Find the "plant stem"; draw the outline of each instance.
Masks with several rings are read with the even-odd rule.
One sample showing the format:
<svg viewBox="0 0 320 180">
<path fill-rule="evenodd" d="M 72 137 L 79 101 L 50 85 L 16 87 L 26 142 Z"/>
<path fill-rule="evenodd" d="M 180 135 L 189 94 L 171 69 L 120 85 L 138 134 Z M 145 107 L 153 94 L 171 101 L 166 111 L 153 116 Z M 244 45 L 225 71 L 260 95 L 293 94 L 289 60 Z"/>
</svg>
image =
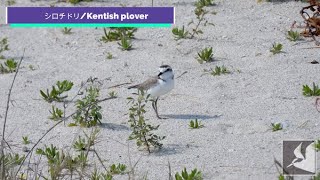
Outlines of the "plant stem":
<svg viewBox="0 0 320 180">
<path fill-rule="evenodd" d="M 194 30 L 193 28 L 193 33 L 191 35 L 190 39 L 192 39 L 197 31 L 198 27 L 199 29 L 200 24 L 203 20 L 203 18 L 205 14 L 204 12 L 201 16 L 201 18 L 199 18 L 199 20 L 195 28 Z"/>
<path fill-rule="evenodd" d="M 17 67 L 17 69 L 14 76 L 12 83 L 9 90 L 7 101 L 5 115 L 4 121 L 2 134 L 1 147 L 1 159 L 2 157 L 1 166 L 1 179 L 5 179 L 5 163 L 4 152 L 5 134 L 7 118 L 9 109 L 9 103 L 11 98 L 11 94 L 16 77 L 19 71 L 20 66 L 22 61 L 24 57 L 25 50 L 24 48 L 23 54 L 21 58 Z"/>
</svg>

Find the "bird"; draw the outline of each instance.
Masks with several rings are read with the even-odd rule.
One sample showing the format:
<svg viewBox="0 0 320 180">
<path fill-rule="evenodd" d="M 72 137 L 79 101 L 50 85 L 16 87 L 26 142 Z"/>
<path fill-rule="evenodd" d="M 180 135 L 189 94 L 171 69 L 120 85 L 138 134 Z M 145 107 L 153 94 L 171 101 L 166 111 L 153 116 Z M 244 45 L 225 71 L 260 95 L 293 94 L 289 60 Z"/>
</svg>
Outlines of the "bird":
<svg viewBox="0 0 320 180">
<path fill-rule="evenodd" d="M 293 166 L 300 169 L 314 173 L 315 171 L 315 154 L 314 143 L 309 144 L 306 148 L 305 154 L 305 158 L 303 155 L 301 151 L 302 141 L 296 148 L 294 151 L 294 154 L 296 158 L 287 166 L 287 168 Z M 301 161 L 298 161 L 299 160 Z"/>
<path fill-rule="evenodd" d="M 128 89 L 136 89 L 145 91 L 149 95 L 153 98 L 152 105 L 158 119 L 166 119 L 161 117 L 160 117 L 158 113 L 158 109 L 157 104 L 159 97 L 168 93 L 174 88 L 174 74 L 172 68 L 168 65 L 161 65 L 159 68 L 159 72 L 157 76 L 150 77 L 150 78 L 139 84 L 138 84 L 128 87 Z"/>
</svg>

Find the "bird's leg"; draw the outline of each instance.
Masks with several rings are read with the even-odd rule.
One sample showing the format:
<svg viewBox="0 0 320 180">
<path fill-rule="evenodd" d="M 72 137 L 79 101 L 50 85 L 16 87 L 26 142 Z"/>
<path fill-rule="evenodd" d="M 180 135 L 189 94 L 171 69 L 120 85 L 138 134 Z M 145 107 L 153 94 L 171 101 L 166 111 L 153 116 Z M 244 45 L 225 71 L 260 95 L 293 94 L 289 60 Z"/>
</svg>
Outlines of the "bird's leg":
<svg viewBox="0 0 320 180">
<path fill-rule="evenodd" d="M 156 113 L 157 118 L 160 119 L 167 119 L 165 118 L 160 117 L 158 113 L 157 104 L 159 98 L 158 96 L 154 102 L 154 109 Z"/>
<path fill-rule="evenodd" d="M 156 116 L 160 119 L 161 119 L 158 114 L 157 104 L 158 98 L 158 96 L 154 102 L 155 102 L 155 108 Z"/>
<path fill-rule="evenodd" d="M 158 97 L 156 100 L 155 98 L 152 102 L 152 106 L 157 116 L 157 118 L 161 119 L 160 118 L 158 115 L 157 107 L 157 103 Z"/>
<path fill-rule="evenodd" d="M 157 111 L 155 107 L 155 100 L 152 101 L 152 106 L 155 112 L 157 113 Z"/>
</svg>

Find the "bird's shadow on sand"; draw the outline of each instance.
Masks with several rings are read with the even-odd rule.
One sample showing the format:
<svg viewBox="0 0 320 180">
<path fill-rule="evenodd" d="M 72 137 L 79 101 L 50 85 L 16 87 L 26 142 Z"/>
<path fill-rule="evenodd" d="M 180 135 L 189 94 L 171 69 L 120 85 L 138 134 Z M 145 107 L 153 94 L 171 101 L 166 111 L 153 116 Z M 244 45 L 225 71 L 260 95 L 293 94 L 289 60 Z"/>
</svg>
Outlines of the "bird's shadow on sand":
<svg viewBox="0 0 320 180">
<path fill-rule="evenodd" d="M 182 119 L 186 120 L 195 119 L 200 119 L 204 120 L 209 119 L 215 119 L 220 117 L 223 115 L 215 115 L 211 116 L 207 115 L 191 114 L 166 114 L 168 115 L 163 115 L 163 117 L 174 119 Z"/>
<path fill-rule="evenodd" d="M 189 148 L 198 148 L 198 146 L 187 144 L 188 145 L 176 144 L 166 144 L 166 145 L 157 151 L 156 150 L 153 154 L 156 156 L 166 156 L 171 155 L 180 154 L 184 151 Z"/>
<path fill-rule="evenodd" d="M 110 129 L 116 131 L 130 131 L 130 128 L 124 125 L 122 125 L 111 123 L 103 123 L 99 126 L 102 128 Z"/>
</svg>

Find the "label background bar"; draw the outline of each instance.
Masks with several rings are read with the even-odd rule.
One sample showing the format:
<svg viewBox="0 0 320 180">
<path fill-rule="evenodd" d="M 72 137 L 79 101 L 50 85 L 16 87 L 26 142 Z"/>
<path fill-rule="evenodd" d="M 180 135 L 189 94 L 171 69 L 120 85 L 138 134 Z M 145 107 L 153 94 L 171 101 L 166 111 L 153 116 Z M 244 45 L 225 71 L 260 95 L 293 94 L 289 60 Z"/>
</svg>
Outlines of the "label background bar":
<svg viewBox="0 0 320 180">
<path fill-rule="evenodd" d="M 33 23 L 92 23 L 90 24 L 98 23 L 102 23 L 106 24 L 113 23 L 153 23 L 174 24 L 174 7 L 8 7 L 8 11 L 7 15 L 9 24 L 26 23 L 26 24 Z M 80 19 L 83 13 L 88 13 L 99 14 L 108 13 L 110 14 L 115 13 L 119 14 L 119 19 L 106 19 L 108 20 L 100 19 L 89 19 L 91 20 L 84 19 Z M 130 14 L 148 14 L 148 19 L 143 20 L 137 19 L 126 19 L 121 22 L 121 14 L 126 14 L 127 12 Z M 45 15 L 46 13 L 50 14 L 55 13 L 64 13 L 66 16 L 62 19 L 45 19 Z M 68 13 L 75 14 L 79 13 L 79 19 L 68 19 Z"/>
<path fill-rule="evenodd" d="M 91 23 L 85 24 L 75 24 L 77 23 L 71 24 L 30 24 L 19 23 L 17 24 L 10 24 L 10 27 L 15 28 L 42 28 L 40 27 L 49 28 L 55 28 L 74 27 L 81 28 L 108 27 L 130 27 L 149 28 L 166 28 L 171 27 L 171 24 L 159 24 L 161 23 L 155 24 L 101 24 L 103 23 L 97 24 L 89 24 Z"/>
</svg>

